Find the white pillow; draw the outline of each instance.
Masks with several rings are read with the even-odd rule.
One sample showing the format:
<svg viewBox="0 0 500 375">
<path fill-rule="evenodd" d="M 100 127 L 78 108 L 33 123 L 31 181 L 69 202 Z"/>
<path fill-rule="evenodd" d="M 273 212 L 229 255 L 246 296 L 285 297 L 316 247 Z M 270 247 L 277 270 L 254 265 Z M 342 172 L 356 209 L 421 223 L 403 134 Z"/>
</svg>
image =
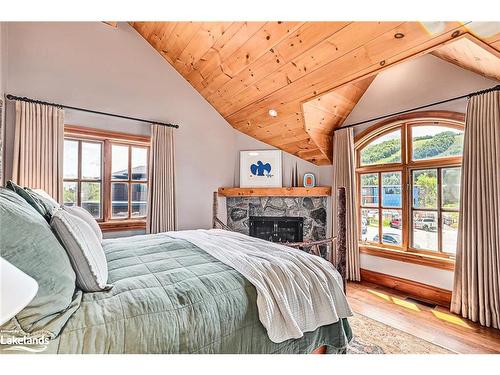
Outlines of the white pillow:
<svg viewBox="0 0 500 375">
<path fill-rule="evenodd" d="M 99 240 L 101 243 L 103 239 L 103 235 L 101 230 L 97 222 L 88 211 L 81 207 L 77 206 L 64 206 L 63 209 L 67 211 L 71 214 L 78 217 L 86 222 L 92 229 L 95 233 Z"/>
<path fill-rule="evenodd" d="M 94 292 L 109 289 L 113 286 L 107 284 L 108 276 L 108 272 L 107 261 L 101 243 L 92 229 L 85 221 L 78 217 L 69 213 L 66 210 L 60 209 L 52 215 L 51 226 L 58 236 L 68 255 L 76 275 L 76 282 L 80 289 L 87 292 Z"/>
</svg>

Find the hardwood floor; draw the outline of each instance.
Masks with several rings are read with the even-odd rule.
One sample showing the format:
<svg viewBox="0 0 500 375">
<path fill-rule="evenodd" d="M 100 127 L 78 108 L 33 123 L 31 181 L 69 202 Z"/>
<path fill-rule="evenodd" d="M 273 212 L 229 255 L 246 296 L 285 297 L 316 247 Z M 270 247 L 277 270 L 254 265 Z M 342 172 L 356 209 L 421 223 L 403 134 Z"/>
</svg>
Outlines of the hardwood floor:
<svg viewBox="0 0 500 375">
<path fill-rule="evenodd" d="M 348 282 L 347 294 L 351 307 L 354 311 L 370 318 L 431 342 L 461 354 L 477 353 L 500 353 L 500 330 L 486 328 L 449 312 L 446 308 L 438 307 L 433 308 L 411 300 L 406 300 L 407 295 L 398 291 L 367 282 L 357 283 Z"/>
</svg>

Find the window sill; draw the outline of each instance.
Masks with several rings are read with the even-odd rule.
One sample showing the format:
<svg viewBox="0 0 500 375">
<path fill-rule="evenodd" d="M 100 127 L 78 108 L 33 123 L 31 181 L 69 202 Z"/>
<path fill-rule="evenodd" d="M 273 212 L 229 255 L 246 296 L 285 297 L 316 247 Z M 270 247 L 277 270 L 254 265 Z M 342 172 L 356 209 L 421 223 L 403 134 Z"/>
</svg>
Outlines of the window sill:
<svg viewBox="0 0 500 375">
<path fill-rule="evenodd" d="M 100 222 L 98 223 L 102 231 L 105 232 L 123 231 L 128 230 L 140 230 L 146 228 L 146 219 L 141 219 L 139 220 L 116 220 L 104 222 Z"/>
<path fill-rule="evenodd" d="M 393 260 L 436 268 L 447 270 L 454 270 L 455 264 L 454 259 L 447 258 L 425 254 L 399 250 L 388 249 L 371 245 L 360 243 L 359 246 L 361 253 Z"/>
</svg>

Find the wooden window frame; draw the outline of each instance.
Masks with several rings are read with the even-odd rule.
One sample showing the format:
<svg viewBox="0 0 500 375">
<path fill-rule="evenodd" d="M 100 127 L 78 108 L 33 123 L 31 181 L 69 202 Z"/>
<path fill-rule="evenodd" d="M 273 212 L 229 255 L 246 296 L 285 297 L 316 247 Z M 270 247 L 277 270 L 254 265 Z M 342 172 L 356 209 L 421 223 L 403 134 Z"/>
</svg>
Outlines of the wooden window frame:
<svg viewBox="0 0 500 375">
<path fill-rule="evenodd" d="M 64 138 L 74 140 L 96 142 L 102 142 L 102 157 L 101 190 L 101 219 L 98 220 L 98 224 L 104 232 L 128 230 L 140 230 L 146 228 L 146 217 L 134 218 L 130 217 L 131 204 L 130 201 L 132 183 L 145 183 L 149 186 L 149 174 L 147 180 L 131 180 L 132 176 L 130 175 L 132 162 L 131 157 L 132 147 L 146 148 L 149 161 L 150 143 L 150 136 L 144 136 L 134 135 L 118 132 L 107 131 L 66 124 L 64 128 Z M 129 158 L 128 162 L 129 176 L 129 180 L 115 180 L 112 182 L 123 182 L 129 184 L 129 213 L 127 218 L 111 218 L 111 146 L 114 144 L 125 145 L 129 147 Z M 79 155 L 79 165 L 81 162 L 81 155 Z"/>
<path fill-rule="evenodd" d="M 382 241 L 382 208 L 381 174 L 385 172 L 401 172 L 402 176 L 401 184 L 402 198 L 402 242 L 401 246 L 395 246 L 388 244 L 359 241 L 360 251 L 364 253 L 395 260 L 423 265 L 450 270 L 454 268 L 454 254 L 421 249 L 416 249 L 411 246 L 413 204 L 411 184 L 412 171 L 422 169 L 436 169 L 438 174 L 438 199 L 442 196 L 441 173 L 442 169 L 462 166 L 462 156 L 456 157 L 446 157 L 423 160 L 412 160 L 412 129 L 417 126 L 429 125 L 429 123 L 464 131 L 465 116 L 459 113 L 446 111 L 425 111 L 401 115 L 381 122 L 374 125 L 355 137 L 356 162 L 357 202 L 358 235 L 361 239 L 361 209 L 366 209 L 370 207 L 361 206 L 361 174 L 377 173 L 379 178 L 378 203 L 377 207 L 371 207 L 379 211 L 379 241 Z M 361 150 L 376 139 L 397 129 L 401 130 L 401 162 L 366 166 L 361 166 L 360 159 Z M 438 200 L 438 206 L 434 211 L 438 213 L 438 249 L 442 249 L 442 212 L 452 211 L 457 212 L 456 210 L 444 210 Z M 400 208 L 384 208 L 398 210 Z"/>
</svg>

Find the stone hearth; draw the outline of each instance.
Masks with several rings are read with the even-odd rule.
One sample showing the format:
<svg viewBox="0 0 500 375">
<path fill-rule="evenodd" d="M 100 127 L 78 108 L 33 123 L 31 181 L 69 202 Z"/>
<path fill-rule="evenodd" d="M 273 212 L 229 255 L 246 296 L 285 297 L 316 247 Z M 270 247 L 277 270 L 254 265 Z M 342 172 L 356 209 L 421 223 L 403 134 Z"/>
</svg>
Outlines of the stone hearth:
<svg viewBox="0 0 500 375">
<path fill-rule="evenodd" d="M 227 197 L 227 223 L 230 228 L 247 235 L 249 234 L 249 216 L 279 216 L 304 217 L 303 233 L 304 241 L 309 240 L 320 240 L 326 238 L 327 228 L 327 197 Z"/>
</svg>

